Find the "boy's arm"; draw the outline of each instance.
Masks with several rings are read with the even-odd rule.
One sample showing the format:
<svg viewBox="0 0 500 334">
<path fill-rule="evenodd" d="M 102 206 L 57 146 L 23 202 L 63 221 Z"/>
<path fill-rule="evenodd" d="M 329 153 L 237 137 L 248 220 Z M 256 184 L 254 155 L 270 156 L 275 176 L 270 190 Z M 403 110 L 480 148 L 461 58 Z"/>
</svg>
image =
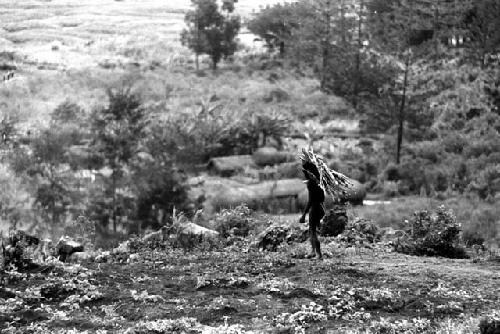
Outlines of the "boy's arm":
<svg viewBox="0 0 500 334">
<path fill-rule="evenodd" d="M 311 202 L 310 197 L 309 199 L 304 212 L 299 221 L 301 223 L 305 223 L 305 217 L 307 213 L 308 213 L 312 205 Z"/>
</svg>

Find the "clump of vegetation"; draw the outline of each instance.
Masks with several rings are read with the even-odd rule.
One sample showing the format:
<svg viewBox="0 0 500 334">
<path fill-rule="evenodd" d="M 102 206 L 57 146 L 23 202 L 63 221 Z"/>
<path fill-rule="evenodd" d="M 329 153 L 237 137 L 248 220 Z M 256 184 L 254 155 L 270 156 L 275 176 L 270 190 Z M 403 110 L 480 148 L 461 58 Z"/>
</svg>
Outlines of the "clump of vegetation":
<svg viewBox="0 0 500 334">
<path fill-rule="evenodd" d="M 194 318 L 187 318 L 183 317 L 175 320 L 169 319 L 165 319 L 150 321 L 140 321 L 135 327 L 132 333 L 141 334 L 166 333 L 188 333 L 192 334 L 197 333 L 201 333 L 201 324 Z"/>
<path fill-rule="evenodd" d="M 22 270 L 31 268 L 35 265 L 27 252 L 29 247 L 36 246 L 41 242 L 36 236 L 32 236 L 21 230 L 10 230 L 8 238 L 4 242 L 2 239 L 2 256 L 3 260 L 2 267 L 7 268 L 13 267 L 19 270 Z"/>
<path fill-rule="evenodd" d="M 380 240 L 380 236 L 379 229 L 373 221 L 366 219 L 358 217 L 347 223 L 345 230 L 340 236 L 340 240 L 344 241 L 350 244 L 361 244 L 366 242 L 373 243 Z"/>
<path fill-rule="evenodd" d="M 77 104 L 69 100 L 65 100 L 65 101 L 58 105 L 51 114 L 51 118 L 54 123 L 58 123 L 61 125 L 65 123 L 72 122 L 81 122 L 85 116 L 85 112 L 83 108 Z"/>
<path fill-rule="evenodd" d="M 252 218 L 252 211 L 244 204 L 238 206 L 233 209 L 223 209 L 215 216 L 214 221 L 214 226 L 216 231 L 220 233 L 221 236 L 225 238 L 234 237 L 247 237 L 250 231 L 253 227 L 254 222 Z"/>
<path fill-rule="evenodd" d="M 495 312 L 492 316 L 486 317 L 482 319 L 481 320 L 479 324 L 479 329 L 481 334 L 495 334 L 500 332 L 500 314 L 499 312 Z"/>
<path fill-rule="evenodd" d="M 312 323 L 323 322 L 327 320 L 327 315 L 323 306 L 319 305 L 314 302 L 311 302 L 307 305 L 302 305 L 300 310 L 294 313 L 284 313 L 280 315 L 274 319 L 274 325 L 279 328 L 287 328 L 291 329 L 295 333 L 304 333 L 307 328 L 311 326 Z"/>
<path fill-rule="evenodd" d="M 404 333 L 411 334 L 428 333 L 432 328 L 431 323 L 428 319 L 416 318 L 411 319 L 411 321 L 405 320 L 398 320 L 392 321 L 386 318 L 382 318 L 378 321 L 372 321 L 369 327 L 371 333 L 385 333 L 389 334 L 396 333 Z"/>
<path fill-rule="evenodd" d="M 151 135 L 157 144 L 162 146 L 165 151 L 175 158 L 177 162 L 185 165 L 205 163 L 212 157 L 245 154 L 252 154 L 258 147 L 266 144 L 271 138 L 282 144 L 282 137 L 287 133 L 290 119 L 274 110 L 258 111 L 250 108 L 224 103 L 205 102 L 201 101 L 198 106 L 187 108 L 175 113 L 169 112 L 165 115 L 160 115 L 157 124 L 152 126 Z"/>
<path fill-rule="evenodd" d="M 395 246 L 396 251 L 419 256 L 442 256 L 452 258 L 466 258 L 467 256 L 463 248 L 459 246 L 459 236 L 461 229 L 460 225 L 452 211 L 447 209 L 443 206 L 439 206 L 433 214 L 426 210 L 415 212 L 413 219 L 408 222 L 410 226 L 406 229 L 407 237 L 399 239 Z"/>
<path fill-rule="evenodd" d="M 344 232 L 348 223 L 348 218 L 346 208 L 344 205 L 336 205 L 333 209 L 328 212 L 323 219 L 319 229 L 322 236 L 337 236 Z"/>
<path fill-rule="evenodd" d="M 203 250 L 207 251 L 210 250 L 219 249 L 222 245 L 219 237 L 215 231 L 203 227 L 199 224 L 202 220 L 201 215 L 202 211 L 197 211 L 193 218 L 188 218 L 183 212 L 174 210 L 170 218 L 171 222 L 154 232 L 149 233 L 143 236 L 133 236 L 122 245 L 126 252 L 135 253 L 154 251 L 160 251 L 177 249 L 181 249 L 185 251 Z M 205 229 L 202 231 L 193 231 L 191 228 L 195 226 L 200 229 Z"/>
</svg>

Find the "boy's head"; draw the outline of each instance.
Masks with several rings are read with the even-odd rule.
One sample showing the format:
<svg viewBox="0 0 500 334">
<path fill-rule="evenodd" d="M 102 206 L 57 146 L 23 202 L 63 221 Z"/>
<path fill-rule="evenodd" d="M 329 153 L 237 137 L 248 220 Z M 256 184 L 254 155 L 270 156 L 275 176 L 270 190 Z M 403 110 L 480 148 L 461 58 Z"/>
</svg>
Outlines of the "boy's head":
<svg viewBox="0 0 500 334">
<path fill-rule="evenodd" d="M 311 179 L 311 176 L 308 174 L 310 173 L 315 176 L 318 181 L 320 178 L 320 174 L 317 168 L 314 164 L 309 161 L 304 161 L 302 164 L 303 172 L 305 176 L 306 179 Z"/>
</svg>

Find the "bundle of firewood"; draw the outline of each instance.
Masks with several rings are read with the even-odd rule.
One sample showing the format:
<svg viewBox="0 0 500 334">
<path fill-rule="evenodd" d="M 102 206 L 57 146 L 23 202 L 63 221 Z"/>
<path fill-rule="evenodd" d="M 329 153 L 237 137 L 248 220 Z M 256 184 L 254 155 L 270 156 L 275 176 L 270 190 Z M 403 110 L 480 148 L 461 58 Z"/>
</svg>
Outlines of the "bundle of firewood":
<svg viewBox="0 0 500 334">
<path fill-rule="evenodd" d="M 308 150 L 303 147 L 300 158 L 304 167 L 304 163 L 310 163 L 314 165 L 318 171 L 320 177 L 318 181 L 317 177 L 310 171 L 303 168 L 303 171 L 308 174 L 311 178 L 317 182 L 324 192 L 328 193 L 335 198 L 337 198 L 341 195 L 345 195 L 347 190 L 353 185 L 349 178 L 342 174 L 329 168 L 321 157 L 317 155 L 310 149 Z"/>
</svg>

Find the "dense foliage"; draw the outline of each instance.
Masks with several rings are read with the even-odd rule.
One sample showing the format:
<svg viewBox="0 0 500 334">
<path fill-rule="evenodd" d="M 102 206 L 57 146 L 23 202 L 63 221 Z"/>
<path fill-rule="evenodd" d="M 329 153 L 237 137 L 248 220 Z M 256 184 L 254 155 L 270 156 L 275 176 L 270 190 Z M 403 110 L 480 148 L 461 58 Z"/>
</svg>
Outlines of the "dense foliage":
<svg viewBox="0 0 500 334">
<path fill-rule="evenodd" d="M 306 65 L 316 71 L 322 90 L 348 98 L 363 117 L 366 131 L 377 132 L 383 131 L 396 136 L 395 145 L 391 144 L 386 150 L 390 155 L 395 156 L 398 164 L 404 162 L 403 138 L 411 147 L 415 141 L 434 139 L 443 136 L 443 126 L 463 129 L 474 116 L 493 110 L 491 104 L 495 99 L 497 88 L 489 88 L 498 76 L 494 69 L 500 45 L 497 26 L 498 2 L 489 0 L 456 2 L 412 1 L 311 1 L 303 0 L 291 5 L 278 5 L 264 9 L 250 21 L 250 29 L 270 43 L 276 40 L 283 45 L 290 45 L 291 50 L 287 50 L 286 57 L 293 67 Z"/>
</svg>

